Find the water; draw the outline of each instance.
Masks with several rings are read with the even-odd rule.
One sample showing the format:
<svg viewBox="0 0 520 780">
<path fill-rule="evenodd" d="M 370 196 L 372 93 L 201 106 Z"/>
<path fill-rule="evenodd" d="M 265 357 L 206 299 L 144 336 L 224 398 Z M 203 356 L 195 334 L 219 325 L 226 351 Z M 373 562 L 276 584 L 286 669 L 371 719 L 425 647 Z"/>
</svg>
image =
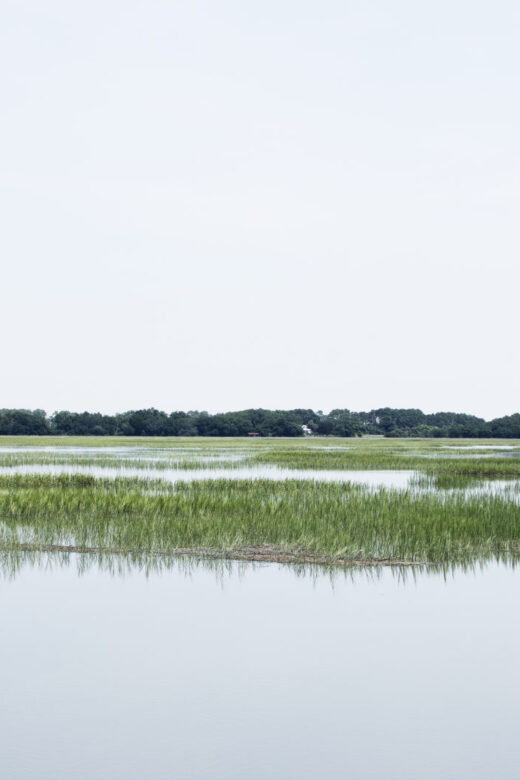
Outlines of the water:
<svg viewBox="0 0 520 780">
<path fill-rule="evenodd" d="M 445 449 L 462 451 L 471 450 L 488 451 L 486 450 L 495 451 L 518 450 L 518 445 L 450 445 L 445 445 L 440 449 Z"/>
<path fill-rule="evenodd" d="M 490 448 L 468 447 L 463 448 L 449 447 L 444 447 L 428 452 L 419 452 L 411 450 L 402 453 L 409 457 L 414 457 L 418 458 L 451 460 L 468 459 L 488 459 L 520 457 L 520 450 L 512 447 L 496 448 L 497 449 Z M 444 451 L 451 450 L 449 454 Z M 479 450 L 479 452 L 474 452 L 474 450 Z"/>
<path fill-rule="evenodd" d="M 15 455 L 24 454 L 39 455 L 44 457 L 50 455 L 83 459 L 94 462 L 98 459 L 155 462 L 175 462 L 189 460 L 208 463 L 233 462 L 244 460 L 248 453 L 240 450 L 240 446 L 233 448 L 233 453 L 229 449 L 213 450 L 208 454 L 199 453 L 200 448 L 139 447 L 135 446 L 120 447 L 114 446 L 92 446 L 78 447 L 62 445 L 64 446 L 20 446 L 0 447 L 0 455 Z"/>
<path fill-rule="evenodd" d="M 252 451 L 238 446 L 231 448 L 204 448 L 132 446 L 81 447 L 60 445 L 39 447 L 21 446 L 0 447 L 0 455 L 41 454 L 43 459 L 40 463 L 22 463 L 11 466 L 0 464 L 0 475 L 33 474 L 84 474 L 106 479 L 135 478 L 146 480 L 160 480 L 170 484 L 218 479 L 235 480 L 269 480 L 273 481 L 298 480 L 320 482 L 351 483 L 375 491 L 384 488 L 394 490 L 409 490 L 414 494 L 435 493 L 446 496 L 456 494 L 468 498 L 481 495 L 501 496 L 520 505 L 520 481 L 515 479 L 503 480 L 481 480 L 471 485 L 447 490 L 438 488 L 432 479 L 426 478 L 417 471 L 400 469 L 372 470 L 351 470 L 297 469 L 247 462 Z M 413 453 L 420 457 L 440 457 L 434 453 Z M 62 457 L 65 461 L 57 462 L 45 459 L 53 455 Z M 517 455 L 511 452 L 502 452 L 503 457 Z M 511 449 L 505 445 L 496 445 L 497 449 Z M 482 453 L 466 457 L 486 457 Z M 479 449 L 479 444 L 465 449 Z M 447 445 L 441 449 L 451 449 Z M 458 457 L 446 455 L 442 457 Z"/>
<path fill-rule="evenodd" d="M 8 467 L 0 465 L 0 475 L 31 474 L 88 474 L 101 478 L 126 478 L 159 479 L 169 483 L 199 481 L 220 479 L 235 480 L 261 480 L 284 481 L 288 479 L 344 483 L 348 482 L 376 488 L 383 487 L 402 489 L 408 488 L 416 472 L 409 470 L 316 470 L 292 469 L 268 465 L 260 465 L 230 468 L 207 469 L 165 468 L 158 469 L 148 468 L 98 466 L 94 464 L 50 464 L 26 464 Z"/>
<path fill-rule="evenodd" d="M 382 780 L 517 780 L 519 763 L 518 718 L 520 631 L 516 617 L 520 593 L 519 573 L 502 565 L 447 576 L 423 574 L 403 580 L 388 570 L 372 576 L 303 576 L 283 566 L 231 566 L 220 575 L 201 566 L 186 574 L 180 566 L 170 572 L 145 574 L 136 571 L 120 578 L 94 567 L 79 577 L 74 565 L 81 557 L 72 555 L 70 568 L 23 568 L 14 579 L 0 581 L 0 667 L 2 776 L 9 780 L 144 780 L 267 780 Z"/>
</svg>

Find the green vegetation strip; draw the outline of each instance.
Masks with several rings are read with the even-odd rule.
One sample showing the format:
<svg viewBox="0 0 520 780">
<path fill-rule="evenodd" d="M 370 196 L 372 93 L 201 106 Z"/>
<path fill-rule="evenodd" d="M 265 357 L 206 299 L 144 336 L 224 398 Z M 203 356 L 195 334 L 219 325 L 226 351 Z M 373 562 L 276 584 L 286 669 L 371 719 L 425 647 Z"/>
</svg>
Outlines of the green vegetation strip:
<svg viewBox="0 0 520 780">
<path fill-rule="evenodd" d="M 442 494 L 421 494 L 383 490 L 375 494 L 358 486 L 323 483 L 219 480 L 171 485 L 162 482 L 130 479 L 97 480 L 89 476 L 20 475 L 0 478 L 0 548 L 4 550 L 68 550 L 160 555 L 192 552 L 232 558 L 249 551 L 250 559 L 352 564 L 376 564 L 380 563 L 457 565 L 496 560 L 515 562 L 520 558 L 520 507 L 503 497 Z"/>
<path fill-rule="evenodd" d="M 478 446 L 489 449 L 473 451 L 474 440 L 458 440 L 456 444 L 447 445 L 445 440 L 425 440 L 368 438 L 351 440 L 328 438 L 243 440 L 245 439 L 130 438 L 123 440 L 115 437 L 88 438 L 13 437 L 0 439 L 6 451 L 0 453 L 0 467 L 45 466 L 90 466 L 119 468 L 160 469 L 232 469 L 263 464 L 295 469 L 317 470 L 415 470 L 433 476 L 496 478 L 520 478 L 520 441 L 509 441 L 508 446 L 519 448 L 517 453 L 493 450 L 497 440 L 480 440 Z M 108 448 L 127 444 L 126 454 Z M 55 447 L 56 451 L 38 451 L 45 443 Z M 69 451 L 66 447 L 82 445 L 82 452 Z M 36 449 L 27 452 L 19 449 L 16 445 Z M 138 446 L 137 450 L 129 449 Z"/>
<path fill-rule="evenodd" d="M 336 450 L 315 450 L 298 448 L 290 449 L 276 449 L 256 454 L 251 462 L 296 469 L 330 470 L 418 470 L 433 475 L 455 475 L 496 478 L 505 477 L 520 477 L 520 458 L 510 458 L 497 456 L 485 457 L 450 457 L 442 456 L 437 452 L 435 457 L 428 456 L 435 450 L 430 449 L 426 451 L 417 448 L 415 453 L 409 454 L 402 448 L 380 447 L 374 446 L 368 447 L 363 448 Z"/>
</svg>

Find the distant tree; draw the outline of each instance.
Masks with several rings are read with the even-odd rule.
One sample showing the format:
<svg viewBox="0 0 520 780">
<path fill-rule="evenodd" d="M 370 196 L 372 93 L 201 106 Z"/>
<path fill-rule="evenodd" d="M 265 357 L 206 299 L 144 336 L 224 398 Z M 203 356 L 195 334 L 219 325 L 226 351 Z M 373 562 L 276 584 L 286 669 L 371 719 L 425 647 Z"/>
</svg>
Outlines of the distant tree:
<svg viewBox="0 0 520 780">
<path fill-rule="evenodd" d="M 46 417 L 45 413 L 40 410 L 33 411 L 24 409 L 0 409 L 0 435 L 47 435 L 51 432 L 49 422 Z"/>
<path fill-rule="evenodd" d="M 441 412 L 426 415 L 419 409 L 397 409 L 386 407 L 365 412 L 354 412 L 347 408 L 335 408 L 328 414 L 300 408 L 288 410 L 249 409 L 211 415 L 206 411 L 173 412 L 169 415 L 154 408 L 129 411 L 113 415 L 103 415 L 99 413 L 58 411 L 48 418 L 44 410 L 0 409 L 0 435 L 43 435 L 54 434 L 68 436 L 108 435 L 135 436 L 245 436 L 253 432 L 263 436 L 299 437 L 303 435 L 302 425 L 306 425 L 317 435 L 347 437 L 376 434 L 393 437 L 410 436 L 422 437 L 483 438 L 491 436 L 499 438 L 520 438 L 520 414 L 514 414 L 486 422 L 484 419 L 463 413 Z"/>
</svg>

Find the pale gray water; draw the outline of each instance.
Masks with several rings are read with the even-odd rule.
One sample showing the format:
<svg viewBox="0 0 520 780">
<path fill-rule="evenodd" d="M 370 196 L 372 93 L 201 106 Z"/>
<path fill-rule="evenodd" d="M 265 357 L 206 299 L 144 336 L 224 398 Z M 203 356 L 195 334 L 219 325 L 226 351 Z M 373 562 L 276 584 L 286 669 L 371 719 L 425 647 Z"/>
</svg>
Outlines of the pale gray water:
<svg viewBox="0 0 520 780">
<path fill-rule="evenodd" d="M 0 580 L 0 666 L 2 777 L 10 780 L 282 780 L 517 780 L 519 763 L 518 720 L 520 633 L 517 617 L 520 589 L 519 573 L 502 566 L 447 576 L 422 574 L 401 581 L 387 569 L 371 579 L 361 573 L 353 580 L 316 573 L 315 578 L 297 576 L 293 569 L 274 565 L 233 567 L 221 579 L 201 566 L 187 576 L 180 569 L 147 577 L 136 571 L 121 579 L 94 568 L 79 578 L 74 568 L 25 568 L 11 581 Z"/>
<path fill-rule="evenodd" d="M 462 451 L 469 450 L 494 450 L 498 451 L 511 450 L 518 450 L 520 446 L 516 445 L 450 445 L 445 445 L 440 449 L 445 449 Z"/>
<path fill-rule="evenodd" d="M 94 461 L 82 463 L 61 463 L 22 464 L 14 466 L 0 466 L 0 475 L 33 474 L 83 474 L 105 479 L 134 478 L 145 480 L 160 480 L 173 485 L 179 482 L 187 482 L 223 479 L 230 480 L 268 480 L 276 482 L 291 480 L 296 480 L 360 485 L 374 492 L 383 488 L 393 490 L 408 490 L 417 495 L 432 493 L 445 496 L 458 495 L 469 498 L 483 495 L 501 497 L 520 504 L 520 481 L 516 479 L 479 480 L 476 484 L 459 488 L 441 489 L 436 487 L 434 480 L 427 478 L 412 470 L 344 470 L 292 469 L 269 465 L 254 465 L 230 468 L 174 468 L 133 467 L 131 461 L 119 466 L 96 465 Z"/>
<path fill-rule="evenodd" d="M 26 454 L 47 456 L 52 455 L 63 457 L 70 456 L 76 458 L 84 458 L 93 462 L 99 459 L 158 462 L 175 462 L 183 460 L 194 460 L 207 463 L 222 462 L 236 462 L 244 459 L 249 452 L 241 452 L 239 448 L 218 449 L 203 453 L 199 452 L 200 448 L 171 448 L 163 447 L 159 448 L 130 446 L 124 447 L 108 446 L 104 447 L 44 446 L 39 447 L 33 446 L 0 447 L 0 455 L 13 455 Z"/>
<path fill-rule="evenodd" d="M 463 449 L 444 447 L 430 452 L 418 452 L 411 450 L 402 453 L 408 457 L 432 459 L 452 460 L 471 459 L 475 460 L 518 457 L 520 456 L 520 451 L 510 448 L 498 451 L 480 451 L 477 453 L 473 451 L 465 452 Z M 472 448 L 468 447 L 467 450 L 477 450 L 478 448 Z M 448 453 L 444 452 L 453 448 L 453 452 Z"/>
<path fill-rule="evenodd" d="M 418 470 L 337 470 L 284 468 L 275 465 L 247 463 L 250 450 L 216 448 L 212 451 L 194 452 L 185 448 L 154 448 L 149 446 L 109 447 L 40 446 L 38 447 L 0 447 L 0 454 L 33 454 L 70 456 L 70 462 L 21 463 L 11 466 L 0 464 L 0 475 L 33 474 L 84 474 L 106 479 L 123 478 L 135 478 L 147 480 L 161 480 L 170 484 L 220 479 L 233 480 L 270 480 L 274 481 L 297 480 L 320 482 L 351 483 L 375 491 L 384 488 L 394 490 L 409 490 L 416 495 L 433 492 L 445 496 L 457 494 L 467 498 L 484 495 L 501 497 L 520 504 L 520 481 L 515 479 L 503 480 L 482 480 L 470 486 L 446 490 L 438 488 L 432 479 L 425 478 Z M 419 458 L 440 457 L 434 453 L 413 453 Z M 188 468 L 185 463 L 204 464 L 204 468 Z M 475 458 L 487 456 L 483 453 L 465 456 Z M 502 452 L 503 456 L 514 456 L 518 453 Z M 465 449 L 479 449 L 479 446 L 469 446 Z M 499 448 L 510 449 L 504 445 L 495 445 Z M 113 459 L 115 465 L 106 465 Z M 448 458 L 459 456 L 443 455 Z M 188 459 L 183 453 L 190 453 Z"/>
<path fill-rule="evenodd" d="M 115 454 L 119 455 L 123 454 L 149 451 L 150 448 L 133 446 L 117 446 L 113 445 L 107 446 L 84 446 L 56 445 L 28 446 L 10 445 L 8 446 L 0 446 L 0 453 L 5 454 L 27 453 L 48 454 L 68 454 L 72 455 L 83 454 L 87 454 L 91 456 L 98 454 L 103 455 Z"/>
<path fill-rule="evenodd" d="M 14 466 L 0 466 L 0 475 L 31 474 L 89 474 L 96 477 L 112 479 L 116 477 L 149 479 L 158 479 L 171 483 L 221 479 L 236 480 L 260 480 L 285 481 L 289 479 L 360 484 L 370 487 L 386 487 L 406 490 L 415 472 L 403 470 L 376 470 L 356 471 L 291 469 L 268 465 L 247 466 L 229 469 L 223 468 L 213 469 L 145 468 L 99 466 L 87 463 L 83 464 L 25 464 Z"/>
</svg>

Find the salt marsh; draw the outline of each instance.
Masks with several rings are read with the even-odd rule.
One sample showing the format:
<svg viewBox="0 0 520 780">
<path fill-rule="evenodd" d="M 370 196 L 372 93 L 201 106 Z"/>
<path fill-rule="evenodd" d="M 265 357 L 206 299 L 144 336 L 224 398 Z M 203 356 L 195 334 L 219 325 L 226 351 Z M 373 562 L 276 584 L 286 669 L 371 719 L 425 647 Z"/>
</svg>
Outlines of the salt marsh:
<svg viewBox="0 0 520 780">
<path fill-rule="evenodd" d="M 336 565 L 427 564 L 451 565 L 490 560 L 515 561 L 519 555 L 520 461 L 488 454 L 495 442 L 483 442 L 482 456 L 474 452 L 472 443 L 458 441 L 461 457 L 446 458 L 446 444 L 430 441 L 359 439 L 348 443 L 335 439 L 190 440 L 186 439 L 104 440 L 6 440 L 0 448 L 0 523 L 2 548 L 13 553 L 18 549 L 64 549 L 106 551 L 128 554 L 195 555 L 315 562 Z"/>
</svg>

